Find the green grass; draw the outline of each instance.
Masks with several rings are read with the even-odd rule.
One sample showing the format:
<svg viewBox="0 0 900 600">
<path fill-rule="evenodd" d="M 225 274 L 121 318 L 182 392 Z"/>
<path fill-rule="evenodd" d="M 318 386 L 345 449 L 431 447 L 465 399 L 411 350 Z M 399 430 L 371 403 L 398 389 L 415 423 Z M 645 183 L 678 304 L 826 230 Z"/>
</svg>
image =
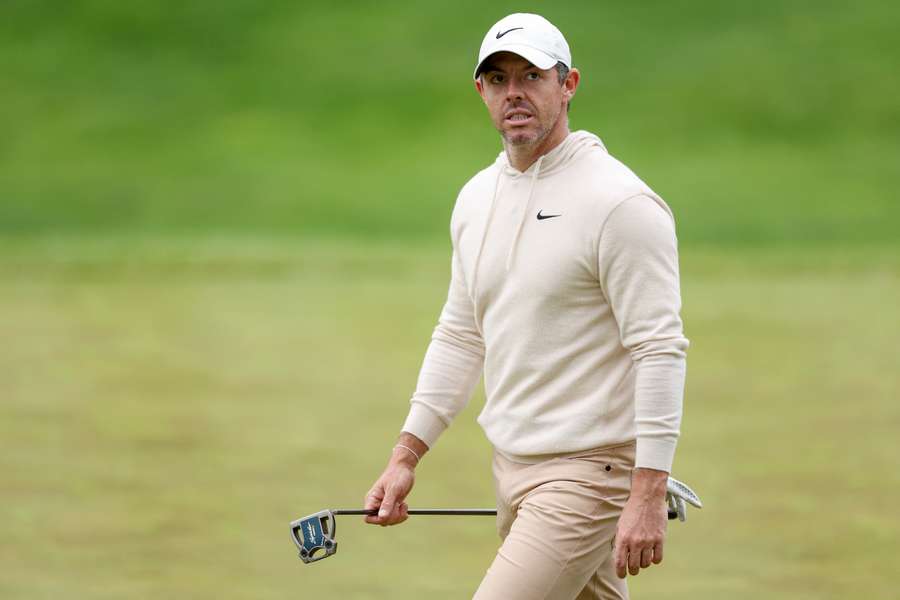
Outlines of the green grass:
<svg viewBox="0 0 900 600">
<path fill-rule="evenodd" d="M 324 507 L 356 506 L 382 467 L 403 417 L 425 345 L 446 289 L 447 259 L 444 246 L 218 239 L 94 238 L 0 243 L 0 328 L 7 342 L 0 349 L 0 463 L 4 518 L 0 523 L 0 594 L 5 598 L 275 598 L 328 596 L 342 598 L 465 598 L 475 587 L 498 545 L 491 519 L 416 519 L 396 529 L 373 528 L 346 517 L 339 521 L 340 554 L 314 566 L 302 566 L 288 537 L 287 522 Z M 685 419 L 675 472 L 698 489 L 707 505 L 684 525 L 672 524 L 665 563 L 633 581 L 636 598 L 880 598 L 892 595 L 898 530 L 893 501 L 900 489 L 894 462 L 900 448 L 895 431 L 900 416 L 895 349 L 900 317 L 900 254 L 888 248 L 734 251 L 699 249 L 682 253 L 686 332 L 691 339 Z M 492 503 L 488 446 L 474 422 L 480 394 L 422 464 L 412 502 L 419 506 L 478 506 Z"/>
<path fill-rule="evenodd" d="M 486 8 L 474 0 L 447 5 L 398 2 L 322 4 L 248 1 L 160 3 L 143 0 L 121 4 L 100 0 L 57 3 L 11 0 L 0 5 L 0 132 L 0 234 L 74 234 L 108 231 L 172 234 L 239 232 L 444 240 L 451 203 L 463 182 L 495 157 L 500 147 L 468 78 L 482 34 L 498 17 L 521 6 L 504 0 Z M 548 15 L 567 32 L 584 79 L 572 112 L 572 126 L 597 132 L 615 154 L 629 164 L 668 200 L 681 220 L 684 243 L 748 244 L 869 240 L 896 244 L 900 115 L 896 3 L 783 1 L 743 6 L 696 0 L 687 3 L 535 2 L 529 6 Z"/>
</svg>

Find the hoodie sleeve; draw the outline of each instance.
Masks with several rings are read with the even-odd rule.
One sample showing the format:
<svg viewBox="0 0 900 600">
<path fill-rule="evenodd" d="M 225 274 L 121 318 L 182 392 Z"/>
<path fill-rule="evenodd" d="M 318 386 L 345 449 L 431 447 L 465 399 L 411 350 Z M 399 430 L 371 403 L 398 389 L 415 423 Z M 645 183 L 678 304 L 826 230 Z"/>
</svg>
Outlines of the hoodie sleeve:
<svg viewBox="0 0 900 600">
<path fill-rule="evenodd" d="M 624 200 L 613 211 L 604 223 L 599 242 L 599 265 L 600 281 L 617 321 L 621 342 L 630 353 L 635 366 L 634 404 L 637 442 L 635 466 L 671 471 L 681 421 L 688 341 L 683 335 L 680 314 L 681 304 L 676 235 L 673 218 L 663 205 L 647 195 L 639 195 Z"/>
<path fill-rule="evenodd" d="M 481 375 L 484 361 L 484 344 L 475 322 L 474 309 L 466 288 L 457 253 L 454 251 L 452 259 L 451 280 L 447 299 L 425 355 L 414 394 L 411 399 L 411 408 L 402 430 L 419 437 L 430 449 L 456 415 L 465 407 Z"/>
</svg>

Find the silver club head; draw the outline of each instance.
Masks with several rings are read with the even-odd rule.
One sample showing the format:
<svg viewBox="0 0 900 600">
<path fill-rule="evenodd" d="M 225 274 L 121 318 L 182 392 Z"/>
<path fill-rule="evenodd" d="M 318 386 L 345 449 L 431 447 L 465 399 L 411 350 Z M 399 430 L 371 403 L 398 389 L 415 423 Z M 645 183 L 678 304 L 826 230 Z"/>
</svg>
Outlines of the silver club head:
<svg viewBox="0 0 900 600">
<path fill-rule="evenodd" d="M 698 495 L 688 486 L 679 480 L 669 477 L 667 481 L 667 491 L 666 500 L 669 517 L 673 518 L 677 517 L 682 522 L 686 521 L 687 516 L 686 509 L 686 502 L 698 508 L 702 508 L 702 503 Z"/>
</svg>

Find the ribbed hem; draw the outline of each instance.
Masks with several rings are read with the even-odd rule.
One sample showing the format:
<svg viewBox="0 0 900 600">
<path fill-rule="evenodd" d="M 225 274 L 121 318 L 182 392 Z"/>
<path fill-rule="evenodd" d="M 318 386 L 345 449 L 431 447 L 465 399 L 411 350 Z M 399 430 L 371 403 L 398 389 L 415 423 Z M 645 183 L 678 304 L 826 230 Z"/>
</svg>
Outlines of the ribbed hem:
<svg viewBox="0 0 900 600">
<path fill-rule="evenodd" d="M 676 440 L 655 438 L 638 437 L 637 442 L 635 460 L 635 468 L 648 468 L 663 471 L 670 473 L 673 463 L 676 445 Z"/>
<path fill-rule="evenodd" d="M 564 458 L 572 458 L 588 454 L 611 453 L 625 449 L 630 447 L 630 451 L 621 453 L 631 458 L 634 454 L 635 440 L 629 440 L 627 441 L 611 443 L 607 445 L 576 450 L 569 450 L 562 452 L 549 453 L 543 454 L 521 455 L 512 454 L 505 452 L 494 446 L 494 451 L 501 456 L 511 462 L 531 465 L 552 460 Z"/>
<path fill-rule="evenodd" d="M 424 405 L 417 402 L 413 402 L 406 420 L 401 430 L 414 435 L 420 439 L 430 448 L 432 448 L 443 431 L 447 428 L 447 424 L 437 416 L 434 412 Z"/>
</svg>

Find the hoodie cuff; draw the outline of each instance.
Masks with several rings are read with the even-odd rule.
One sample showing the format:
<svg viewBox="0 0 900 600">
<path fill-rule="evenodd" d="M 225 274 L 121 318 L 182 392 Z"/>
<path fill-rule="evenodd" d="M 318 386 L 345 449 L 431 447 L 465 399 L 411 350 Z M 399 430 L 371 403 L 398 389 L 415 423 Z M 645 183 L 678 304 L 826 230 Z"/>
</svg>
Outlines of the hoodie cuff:
<svg viewBox="0 0 900 600">
<path fill-rule="evenodd" d="M 432 411 L 423 404 L 417 402 L 413 402 L 406 420 L 401 430 L 414 435 L 424 442 L 431 449 L 443 431 L 447 428 L 447 424 L 442 420 Z"/>
<path fill-rule="evenodd" d="M 636 443 L 635 468 L 645 468 L 654 469 L 671 473 L 672 466 L 676 447 L 676 440 L 655 438 L 651 437 L 638 437 Z"/>
</svg>

